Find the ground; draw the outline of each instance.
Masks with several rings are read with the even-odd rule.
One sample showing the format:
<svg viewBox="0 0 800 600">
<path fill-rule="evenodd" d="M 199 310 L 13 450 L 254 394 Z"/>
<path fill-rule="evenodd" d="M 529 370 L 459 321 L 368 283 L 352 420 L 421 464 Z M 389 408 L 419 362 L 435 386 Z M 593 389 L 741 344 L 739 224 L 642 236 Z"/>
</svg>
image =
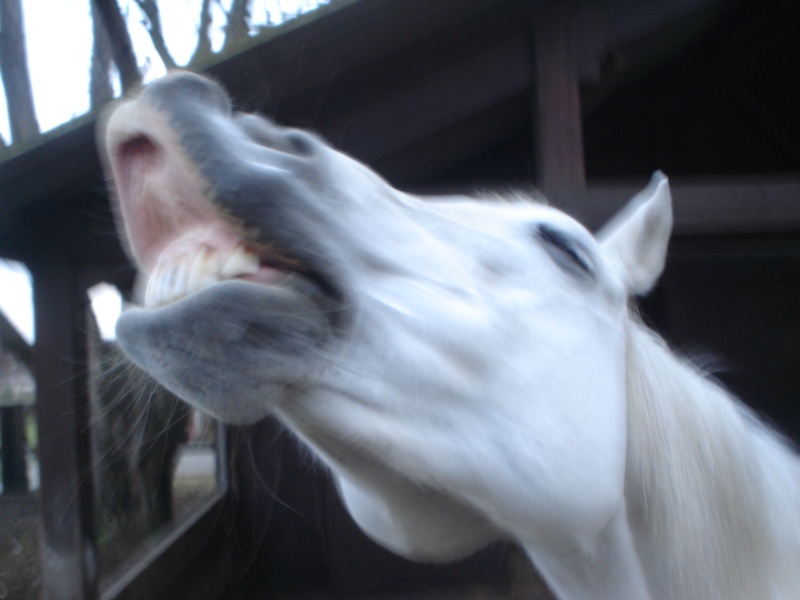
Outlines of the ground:
<svg viewBox="0 0 800 600">
<path fill-rule="evenodd" d="M 39 527 L 37 509 L 37 501 L 35 493 L 9 493 L 0 495 L 0 599 L 27 600 L 39 600 L 41 584 L 38 555 Z M 187 478 L 176 481 L 175 493 L 176 519 L 180 520 L 189 514 L 193 508 L 211 493 L 213 482 L 205 478 Z M 125 558 L 126 552 L 112 548 L 105 551 L 108 563 L 113 564 Z"/>
</svg>

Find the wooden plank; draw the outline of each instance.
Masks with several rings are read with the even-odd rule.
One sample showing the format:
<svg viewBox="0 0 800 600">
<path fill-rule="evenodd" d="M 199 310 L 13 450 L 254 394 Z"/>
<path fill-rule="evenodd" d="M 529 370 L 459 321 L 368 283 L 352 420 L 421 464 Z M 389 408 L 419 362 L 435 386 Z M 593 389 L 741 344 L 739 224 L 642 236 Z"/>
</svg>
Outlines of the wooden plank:
<svg viewBox="0 0 800 600">
<path fill-rule="evenodd" d="M 89 411 L 85 330 L 85 315 L 88 299 L 78 283 L 78 274 L 74 266 L 66 263 L 29 264 L 33 278 L 35 306 L 36 343 L 34 353 L 35 375 L 37 387 L 37 412 L 41 485 L 39 494 L 41 534 L 42 597 L 46 600 L 92 600 L 96 598 L 97 572 L 94 546 L 92 480 L 90 456 Z"/>
<path fill-rule="evenodd" d="M 0 219 L 8 219 L 15 211 L 54 195 L 71 186 L 79 185 L 88 178 L 100 172 L 99 158 L 95 150 L 95 115 L 85 115 L 53 130 L 32 141 L 32 145 L 20 147 L 12 157 L 0 162 Z"/>
<path fill-rule="evenodd" d="M 231 549 L 225 535 L 229 525 L 224 516 L 226 493 L 220 491 L 211 498 L 187 520 L 177 526 L 154 548 L 111 580 L 100 596 L 101 600 L 136 600 L 180 597 L 169 593 L 177 584 L 186 580 L 186 575 L 203 552 L 209 552 L 212 557 L 207 574 L 193 572 L 195 581 L 191 582 L 195 592 L 184 597 L 195 599 L 218 598 L 223 588 L 229 584 L 232 569 L 231 558 Z"/>
<path fill-rule="evenodd" d="M 414 182 L 424 181 L 475 156 L 486 149 L 512 138 L 520 132 L 521 126 L 529 121 L 529 107 L 528 94 L 524 92 L 518 96 L 497 104 L 473 117 L 446 128 L 442 128 L 423 140 L 406 147 L 384 158 L 371 163 L 375 170 L 395 185 L 403 186 L 409 181 L 413 187 Z"/>
<path fill-rule="evenodd" d="M 373 89 L 362 102 L 349 101 L 349 106 L 320 121 L 318 127 L 333 145 L 355 155 L 361 160 L 375 161 L 407 147 L 424 138 L 485 111 L 527 90 L 532 82 L 527 41 L 520 31 L 520 35 L 509 35 L 471 53 L 462 52 L 456 60 L 442 64 L 441 68 L 429 70 L 417 76 L 412 75 L 387 89 L 379 90 Z"/>
<path fill-rule="evenodd" d="M 501 11 L 514 4 L 513 0 L 382 0 L 378 2 L 352 1 L 348 3 L 336 3 L 287 25 L 276 37 L 209 68 L 209 72 L 223 82 L 234 97 L 250 100 L 247 110 L 259 109 L 273 115 L 279 104 L 314 87 L 329 85 L 344 73 L 375 61 L 402 49 L 410 47 L 429 37 L 438 35 L 443 28 L 496 11 Z M 254 73 L 263 74 L 256 90 L 254 84 Z"/>
<path fill-rule="evenodd" d="M 560 186 L 581 187 L 585 182 L 585 175 L 581 113 L 576 55 L 574 5 L 572 0 L 538 2 L 532 14 L 534 67 L 535 79 L 533 98 L 533 121 L 534 171 L 537 184 L 545 190 Z"/>
<path fill-rule="evenodd" d="M 6 216 L 0 208 L 0 256 L 23 261 L 67 261 L 78 263 L 93 263 L 102 262 L 123 265 L 126 259 L 117 236 L 117 232 L 100 173 L 97 171 L 95 179 L 86 181 L 84 190 L 66 188 L 53 198 L 39 198 L 37 207 L 26 207 Z"/>
</svg>

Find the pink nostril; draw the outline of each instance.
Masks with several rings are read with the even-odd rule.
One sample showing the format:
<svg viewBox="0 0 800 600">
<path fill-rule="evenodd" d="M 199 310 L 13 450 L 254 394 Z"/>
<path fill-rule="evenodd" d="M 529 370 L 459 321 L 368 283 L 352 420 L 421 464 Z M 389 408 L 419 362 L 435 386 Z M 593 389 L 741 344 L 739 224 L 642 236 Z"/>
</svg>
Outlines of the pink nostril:
<svg viewBox="0 0 800 600">
<path fill-rule="evenodd" d="M 158 149 L 152 140 L 148 137 L 144 135 L 139 135 L 121 144 L 118 151 L 120 161 L 137 161 L 138 164 L 151 164 L 155 159 Z"/>
</svg>

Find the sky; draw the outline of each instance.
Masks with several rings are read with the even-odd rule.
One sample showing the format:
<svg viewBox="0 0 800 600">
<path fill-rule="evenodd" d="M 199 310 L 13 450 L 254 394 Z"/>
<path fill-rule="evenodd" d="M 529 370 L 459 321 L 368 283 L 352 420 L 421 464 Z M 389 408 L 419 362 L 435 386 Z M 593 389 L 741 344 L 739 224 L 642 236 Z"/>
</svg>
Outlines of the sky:
<svg viewBox="0 0 800 600">
<path fill-rule="evenodd" d="M 37 119 L 41 131 L 45 132 L 88 111 L 89 105 L 88 91 L 92 38 L 89 0 L 23 0 L 23 5 L 28 63 Z M 201 0 L 159 0 L 164 35 L 172 55 L 179 65 L 188 61 L 196 44 Z M 30 279 L 24 267 L 0 259 L 0 308 L 29 342 L 35 338 L 31 302 Z M 143 23 L 143 17 L 133 0 L 117 0 L 125 16 L 140 65 L 146 65 L 145 82 L 164 75 L 165 68 L 153 49 Z M 285 15 L 308 11 L 326 0 L 252 0 L 252 22 L 257 25 L 268 22 L 279 23 Z M 93 292 L 93 303 L 104 338 L 113 337 L 113 325 L 120 310 L 120 299 L 109 287 Z M 219 3 L 215 2 L 213 6 L 212 46 L 221 46 L 224 17 Z M 7 143 L 10 137 L 5 96 L 0 85 L 0 134 Z M 46 2 L 46 18 L 37 18 Z M 232 0 L 218 0 L 227 9 Z"/>
<path fill-rule="evenodd" d="M 23 0 L 23 9 L 29 70 L 40 129 L 44 132 L 88 110 L 88 91 L 92 36 L 90 13 L 90 0 Z M 163 32 L 172 56 L 179 65 L 187 62 L 196 44 L 202 0 L 159 0 Z M 143 16 L 133 0 L 118 0 L 128 25 L 139 62 L 150 64 L 145 76 L 146 82 L 164 74 L 164 68 L 154 51 L 142 22 Z M 252 0 L 252 23 L 266 24 L 268 16 L 273 23 L 279 23 L 285 15 L 308 11 L 326 0 Z M 214 2 L 212 6 L 214 18 L 212 29 L 212 43 L 218 47 L 222 42 L 223 14 L 218 3 Z M 7 141 L 9 137 L 5 98 L 0 85 L 0 132 Z M 46 1 L 47 7 L 46 18 L 36 18 Z M 228 8 L 232 0 L 219 0 L 224 7 Z"/>
</svg>

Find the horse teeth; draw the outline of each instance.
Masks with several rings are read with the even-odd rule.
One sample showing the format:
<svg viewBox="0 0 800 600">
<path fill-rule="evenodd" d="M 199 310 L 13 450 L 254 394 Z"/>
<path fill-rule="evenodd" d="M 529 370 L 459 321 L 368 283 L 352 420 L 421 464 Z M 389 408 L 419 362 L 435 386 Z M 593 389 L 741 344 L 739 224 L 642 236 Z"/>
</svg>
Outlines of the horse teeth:
<svg viewBox="0 0 800 600">
<path fill-rule="evenodd" d="M 168 296 L 165 300 L 169 301 L 178 299 L 184 292 L 188 286 L 189 268 L 186 260 L 184 259 L 173 265 L 173 269 L 170 269 L 169 286 L 169 292 Z"/>
<path fill-rule="evenodd" d="M 243 275 L 249 275 L 259 273 L 260 263 L 258 256 L 243 245 L 237 245 L 225 260 L 216 249 L 204 245 L 192 253 L 182 251 L 178 257 L 162 258 L 158 262 L 149 276 L 144 297 L 144 306 L 150 308 L 162 306 L 207 287 L 223 279 L 230 279 Z"/>
<path fill-rule="evenodd" d="M 144 306 L 149 308 L 157 306 L 160 302 L 160 292 L 158 289 L 160 278 L 159 276 L 160 272 L 160 265 L 156 265 L 153 271 L 148 275 L 147 284 L 144 297 Z"/>
<path fill-rule="evenodd" d="M 224 279 L 233 278 L 242 275 L 253 274 L 257 273 L 260 267 L 260 263 L 257 255 L 242 245 L 237 245 L 223 266 L 220 272 L 220 276 Z"/>
<path fill-rule="evenodd" d="M 188 278 L 185 289 L 181 291 L 183 296 L 198 291 L 215 283 L 220 280 L 220 262 L 218 254 L 210 250 L 207 246 L 203 246 L 194 256 L 189 269 Z"/>
</svg>

